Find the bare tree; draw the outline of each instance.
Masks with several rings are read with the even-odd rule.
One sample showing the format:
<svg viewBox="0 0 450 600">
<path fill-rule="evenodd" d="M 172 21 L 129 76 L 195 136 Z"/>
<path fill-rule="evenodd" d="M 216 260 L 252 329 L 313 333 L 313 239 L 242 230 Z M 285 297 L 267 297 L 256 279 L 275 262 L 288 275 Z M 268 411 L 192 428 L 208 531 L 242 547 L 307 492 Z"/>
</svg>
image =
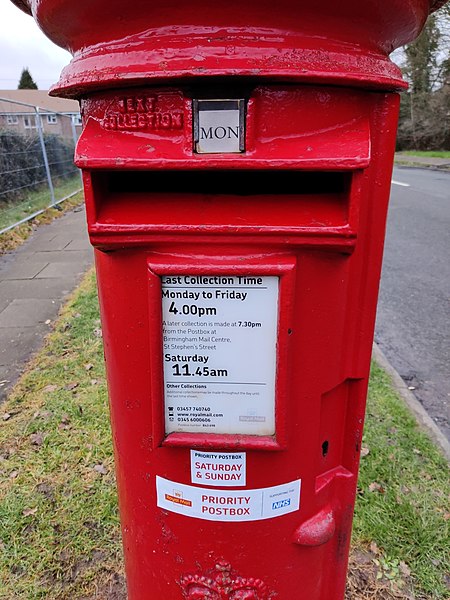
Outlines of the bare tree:
<svg viewBox="0 0 450 600">
<path fill-rule="evenodd" d="M 450 9 L 448 4 L 429 18 L 421 34 L 415 42 L 405 47 L 401 67 L 410 86 L 408 92 L 403 95 L 401 104 L 398 143 L 398 149 L 449 149 L 450 137 L 449 131 L 450 123 L 450 62 L 449 55 L 450 33 Z"/>
</svg>

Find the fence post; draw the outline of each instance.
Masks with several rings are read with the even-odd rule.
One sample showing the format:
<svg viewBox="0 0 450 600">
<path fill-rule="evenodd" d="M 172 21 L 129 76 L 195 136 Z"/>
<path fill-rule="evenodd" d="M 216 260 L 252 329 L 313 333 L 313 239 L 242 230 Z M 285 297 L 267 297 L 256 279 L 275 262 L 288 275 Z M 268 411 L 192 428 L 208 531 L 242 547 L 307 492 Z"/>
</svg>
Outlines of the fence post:
<svg viewBox="0 0 450 600">
<path fill-rule="evenodd" d="M 76 129 L 73 116 L 70 116 L 72 133 L 74 144 L 74 154 L 77 142 L 77 138 Z M 82 174 L 81 170 L 79 170 L 80 178 L 80 179 L 83 184 Z"/>
<path fill-rule="evenodd" d="M 40 142 L 43 156 L 46 173 L 50 192 L 51 198 L 51 205 L 55 204 L 55 197 L 53 185 L 47 156 L 43 134 L 40 112 L 39 111 L 39 107 L 35 107 L 36 116 L 35 114 L 37 128 Z"/>
</svg>

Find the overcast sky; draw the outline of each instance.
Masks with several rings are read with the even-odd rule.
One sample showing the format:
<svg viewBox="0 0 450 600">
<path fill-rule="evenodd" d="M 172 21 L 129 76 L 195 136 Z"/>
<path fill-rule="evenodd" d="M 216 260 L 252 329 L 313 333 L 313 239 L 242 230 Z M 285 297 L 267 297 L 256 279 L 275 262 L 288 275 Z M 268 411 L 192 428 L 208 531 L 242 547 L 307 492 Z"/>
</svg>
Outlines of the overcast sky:
<svg viewBox="0 0 450 600">
<path fill-rule="evenodd" d="M 58 80 L 61 70 L 71 59 L 70 54 L 51 42 L 40 30 L 32 17 L 24 13 L 8 0 L 0 0 L 0 89 L 16 89 L 18 84 L 22 68 L 28 67 L 33 78 L 39 89 L 47 89 Z"/>
</svg>

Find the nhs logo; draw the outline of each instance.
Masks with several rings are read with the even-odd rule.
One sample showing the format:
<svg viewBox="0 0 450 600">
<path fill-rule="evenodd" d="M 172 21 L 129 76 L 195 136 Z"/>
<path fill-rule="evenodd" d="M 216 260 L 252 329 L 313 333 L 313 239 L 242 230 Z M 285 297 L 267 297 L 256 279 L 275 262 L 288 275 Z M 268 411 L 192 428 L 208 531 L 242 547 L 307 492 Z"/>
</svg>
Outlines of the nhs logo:
<svg viewBox="0 0 450 600">
<path fill-rule="evenodd" d="M 275 510 L 287 507 L 288 506 L 291 504 L 291 499 L 283 499 L 285 500 L 280 500 L 272 503 L 272 510 Z"/>
</svg>

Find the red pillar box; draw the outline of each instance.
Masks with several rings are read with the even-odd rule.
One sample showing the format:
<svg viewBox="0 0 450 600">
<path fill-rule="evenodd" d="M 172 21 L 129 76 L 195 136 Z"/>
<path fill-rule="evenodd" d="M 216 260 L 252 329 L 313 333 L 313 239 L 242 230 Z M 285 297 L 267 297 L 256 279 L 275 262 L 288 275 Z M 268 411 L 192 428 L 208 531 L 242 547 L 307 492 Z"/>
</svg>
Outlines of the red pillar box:
<svg viewBox="0 0 450 600">
<path fill-rule="evenodd" d="M 89 232 L 96 256 L 129 600 L 270 600 L 343 600 L 356 486 L 398 110 L 398 89 L 404 86 L 397 68 L 387 59 L 387 52 L 417 36 L 431 8 L 427 0 L 297 2 L 282 0 L 275 9 L 267 0 L 214 4 L 198 0 L 170 3 L 42 0 L 29 2 L 43 31 L 75 55 L 52 93 L 81 99 L 84 128 L 76 150 L 76 163 L 83 169 Z"/>
</svg>

